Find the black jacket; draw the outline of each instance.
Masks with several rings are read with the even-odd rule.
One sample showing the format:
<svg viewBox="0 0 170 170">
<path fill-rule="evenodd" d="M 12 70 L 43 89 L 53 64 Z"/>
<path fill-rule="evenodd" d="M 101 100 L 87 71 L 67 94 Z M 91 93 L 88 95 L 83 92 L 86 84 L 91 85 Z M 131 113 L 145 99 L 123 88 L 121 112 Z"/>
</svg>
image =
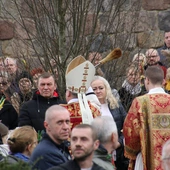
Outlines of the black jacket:
<svg viewBox="0 0 170 170">
<path fill-rule="evenodd" d="M 11 130 L 15 129 L 18 125 L 18 115 L 16 111 L 9 101 L 5 100 L 3 107 L 0 111 L 0 118 L 1 122 L 5 125 Z"/>
<path fill-rule="evenodd" d="M 75 160 L 70 160 L 72 161 L 69 161 L 59 166 L 53 167 L 47 170 L 81 170 L 81 169 Z M 91 170 L 106 170 L 96 164 L 94 163 L 93 162 L 93 166 Z"/>
<path fill-rule="evenodd" d="M 48 134 L 45 133 L 43 136 L 42 140 L 40 142 L 36 147 L 33 152 L 30 158 L 30 161 L 33 166 L 33 169 L 40 170 L 46 170 L 51 167 L 55 166 L 59 166 L 59 165 L 64 163 L 70 160 L 71 158 L 70 154 L 69 153 L 68 146 L 69 148 L 69 142 L 67 141 L 64 142 L 60 145 L 56 144 L 48 135 Z"/>
<path fill-rule="evenodd" d="M 20 113 L 18 126 L 30 125 L 30 126 L 34 127 L 37 132 L 40 131 L 45 130 L 44 125 L 45 113 L 48 108 L 53 105 L 57 104 L 61 104 L 61 102 L 58 96 L 58 93 L 55 92 L 53 97 L 51 98 L 44 98 L 44 97 L 40 95 L 38 91 L 37 90 L 34 94 L 33 99 L 23 104 L 23 105 L 20 110 Z"/>
<path fill-rule="evenodd" d="M 157 49 L 158 53 L 160 57 L 160 62 L 167 67 L 170 67 L 169 61 L 167 57 L 162 54 L 161 50 L 165 50 L 169 49 L 166 45 L 165 43 L 164 46 L 161 47 Z"/>
<path fill-rule="evenodd" d="M 134 98 L 142 95 L 147 93 L 147 92 L 144 86 L 141 87 L 141 92 L 135 95 L 134 93 L 134 95 L 129 92 L 123 87 L 118 91 L 120 98 L 121 102 L 123 106 L 126 111 L 127 112 L 128 112 L 133 100 L 134 100 Z"/>
<path fill-rule="evenodd" d="M 119 108 L 112 109 L 111 110 L 109 106 L 109 109 L 114 119 L 117 126 L 118 132 L 118 140 L 121 145 L 117 150 L 116 148 L 116 159 L 115 164 L 117 168 L 117 170 L 126 170 L 128 167 L 128 158 L 127 160 L 124 156 L 124 141 L 123 143 L 124 137 L 122 132 L 125 116 L 126 118 L 126 114 L 127 114 L 124 108 L 120 102 L 119 103 Z"/>
</svg>

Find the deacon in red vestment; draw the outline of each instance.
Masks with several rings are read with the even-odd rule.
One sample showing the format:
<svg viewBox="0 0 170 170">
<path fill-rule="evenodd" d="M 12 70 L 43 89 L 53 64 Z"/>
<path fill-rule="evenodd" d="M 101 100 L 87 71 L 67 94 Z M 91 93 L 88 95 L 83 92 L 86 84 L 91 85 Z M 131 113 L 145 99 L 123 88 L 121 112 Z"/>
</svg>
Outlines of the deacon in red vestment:
<svg viewBox="0 0 170 170">
<path fill-rule="evenodd" d="M 166 93 L 162 87 L 164 80 L 164 74 L 162 70 L 159 66 L 149 66 L 145 72 L 145 86 L 148 91 L 149 92 L 145 95 L 135 98 L 131 106 L 126 118 L 124 122 L 123 132 L 125 139 L 125 156 L 130 159 L 129 170 L 141 170 L 139 169 L 146 170 L 162 170 L 161 165 L 161 154 L 162 146 L 170 137 L 170 95 Z M 143 155 L 140 157 L 139 155 Z"/>
</svg>

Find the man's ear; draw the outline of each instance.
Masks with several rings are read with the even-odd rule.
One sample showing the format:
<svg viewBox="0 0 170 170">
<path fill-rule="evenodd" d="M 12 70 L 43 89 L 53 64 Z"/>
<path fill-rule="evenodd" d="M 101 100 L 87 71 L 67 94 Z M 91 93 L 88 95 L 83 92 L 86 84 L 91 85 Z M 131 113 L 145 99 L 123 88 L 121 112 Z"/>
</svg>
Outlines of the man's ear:
<svg viewBox="0 0 170 170">
<path fill-rule="evenodd" d="M 27 147 L 28 152 L 32 153 L 31 152 L 32 144 L 29 144 Z"/>
<path fill-rule="evenodd" d="M 120 143 L 118 141 L 118 134 L 113 132 L 111 136 L 111 141 L 113 144 L 113 148 L 116 149 L 120 146 Z"/>
<path fill-rule="evenodd" d="M 166 81 L 167 80 L 163 79 L 162 85 L 165 86 L 166 82 Z"/>
<path fill-rule="evenodd" d="M 94 150 L 98 149 L 100 143 L 99 140 L 96 140 L 94 143 Z"/>
<path fill-rule="evenodd" d="M 47 130 L 48 126 L 48 124 L 45 120 L 44 122 L 44 126 Z"/>
<path fill-rule="evenodd" d="M 148 85 L 150 81 L 146 76 L 145 81 L 146 85 Z"/>
<path fill-rule="evenodd" d="M 68 89 L 66 92 L 67 97 L 70 97 L 71 95 L 71 93 Z"/>
</svg>

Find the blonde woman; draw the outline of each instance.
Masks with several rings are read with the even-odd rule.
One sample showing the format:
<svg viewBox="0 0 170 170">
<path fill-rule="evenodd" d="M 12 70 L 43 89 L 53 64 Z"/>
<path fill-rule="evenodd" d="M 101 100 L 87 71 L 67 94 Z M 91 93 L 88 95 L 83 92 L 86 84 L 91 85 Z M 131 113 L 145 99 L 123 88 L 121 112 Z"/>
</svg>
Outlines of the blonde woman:
<svg viewBox="0 0 170 170">
<path fill-rule="evenodd" d="M 146 63 L 146 56 L 142 53 L 138 53 L 136 54 L 135 54 L 132 60 L 132 62 L 138 63 L 139 65 L 143 65 L 143 67 Z"/>
<path fill-rule="evenodd" d="M 115 120 L 117 126 L 119 139 L 119 144 L 117 147 L 115 155 L 115 163 L 117 170 L 127 170 L 128 166 L 128 161 L 124 156 L 124 146 L 123 139 L 124 139 L 123 135 L 121 131 L 123 127 L 124 120 L 126 116 L 126 113 L 123 107 L 120 102 L 118 102 L 116 98 L 113 96 L 111 88 L 107 80 L 104 78 L 100 76 L 95 76 L 94 80 L 92 81 L 91 86 L 92 87 L 94 92 L 98 98 L 101 104 L 101 112 L 102 116 L 109 116 Z"/>
</svg>

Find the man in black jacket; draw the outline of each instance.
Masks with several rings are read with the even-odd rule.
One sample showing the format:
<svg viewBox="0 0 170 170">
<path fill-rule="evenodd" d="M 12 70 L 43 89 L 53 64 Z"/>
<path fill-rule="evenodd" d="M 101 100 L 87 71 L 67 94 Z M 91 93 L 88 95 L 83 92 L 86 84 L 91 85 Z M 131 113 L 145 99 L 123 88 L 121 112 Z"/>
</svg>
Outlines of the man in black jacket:
<svg viewBox="0 0 170 170">
<path fill-rule="evenodd" d="M 167 67 L 169 67 L 170 66 L 169 61 L 169 57 L 166 56 L 167 51 L 169 54 L 170 46 L 170 29 L 166 30 L 165 29 L 164 36 L 164 45 L 156 50 L 158 51 L 160 58 L 160 62 Z"/>
<path fill-rule="evenodd" d="M 40 170 L 46 170 L 51 167 L 60 165 L 61 164 L 66 162 L 71 159 L 71 157 L 68 150 L 69 142 L 66 140 L 69 138 L 70 130 L 70 114 L 67 109 L 59 105 L 54 105 L 47 109 L 45 117 L 44 125 L 46 129 L 46 134 L 45 132 L 42 139 L 40 142 L 34 150 L 30 158 L 30 160 L 33 165 L 33 169 Z"/>
<path fill-rule="evenodd" d="M 45 113 L 47 109 L 51 106 L 56 104 L 60 104 L 59 96 L 57 92 L 56 91 L 56 84 L 53 75 L 52 75 L 49 73 L 44 73 L 39 76 L 37 84 L 38 89 L 39 90 L 35 92 L 33 96 L 33 99 L 29 101 L 24 104 L 23 105 L 20 110 L 19 123 L 18 125 L 20 126 L 29 125 L 33 127 L 34 127 L 37 132 L 44 130 L 45 130 L 44 125 Z"/>
<path fill-rule="evenodd" d="M 92 158 L 93 160 L 93 155 L 94 151 L 98 148 L 99 144 L 99 140 L 97 140 L 97 135 L 94 129 L 90 125 L 86 124 L 81 124 L 74 127 L 71 134 L 71 149 L 74 159 L 74 160 L 69 161 L 59 166 L 54 167 L 49 169 L 50 170 L 79 170 L 83 169 L 94 170 L 104 170 L 103 168 L 94 163 L 93 164 Z"/>
</svg>

